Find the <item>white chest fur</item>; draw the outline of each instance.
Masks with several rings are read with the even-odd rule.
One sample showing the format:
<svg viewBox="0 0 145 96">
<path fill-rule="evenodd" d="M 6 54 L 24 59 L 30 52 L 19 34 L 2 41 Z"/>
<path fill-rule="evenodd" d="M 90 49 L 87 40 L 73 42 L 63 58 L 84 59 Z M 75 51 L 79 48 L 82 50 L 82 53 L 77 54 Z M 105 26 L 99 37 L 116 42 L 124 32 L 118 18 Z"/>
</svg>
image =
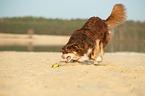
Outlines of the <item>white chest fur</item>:
<svg viewBox="0 0 145 96">
<path fill-rule="evenodd" d="M 88 52 L 79 58 L 78 61 L 81 62 L 88 61 L 89 60 L 89 56 L 91 53 L 92 49 L 88 49 Z"/>
</svg>

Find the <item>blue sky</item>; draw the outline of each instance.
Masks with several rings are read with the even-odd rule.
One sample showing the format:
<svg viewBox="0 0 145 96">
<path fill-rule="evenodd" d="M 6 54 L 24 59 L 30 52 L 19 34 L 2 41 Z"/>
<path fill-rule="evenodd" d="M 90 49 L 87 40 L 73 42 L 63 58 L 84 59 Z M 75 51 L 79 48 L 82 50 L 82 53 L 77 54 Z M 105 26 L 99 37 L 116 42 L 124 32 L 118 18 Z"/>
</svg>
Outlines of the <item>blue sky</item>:
<svg viewBox="0 0 145 96">
<path fill-rule="evenodd" d="M 114 5 L 118 3 L 121 3 L 125 5 L 127 9 L 128 19 L 126 20 L 144 21 L 145 21 L 145 0 L 0 0 L 0 17 L 17 17 L 30 16 L 50 18 L 73 19 L 72 18 L 76 19 L 77 18 L 83 18 L 87 19 L 93 16 L 97 16 L 103 19 L 106 19 L 110 14 Z"/>
</svg>

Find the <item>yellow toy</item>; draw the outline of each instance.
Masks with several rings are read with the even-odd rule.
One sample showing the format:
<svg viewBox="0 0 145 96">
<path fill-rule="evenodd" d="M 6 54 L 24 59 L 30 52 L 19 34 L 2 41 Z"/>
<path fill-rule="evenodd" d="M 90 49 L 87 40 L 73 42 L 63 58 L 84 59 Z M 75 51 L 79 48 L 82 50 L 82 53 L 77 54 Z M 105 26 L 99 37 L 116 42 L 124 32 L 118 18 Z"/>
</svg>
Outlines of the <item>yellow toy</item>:
<svg viewBox="0 0 145 96">
<path fill-rule="evenodd" d="M 58 64 L 54 64 L 54 66 L 53 64 L 51 68 L 56 68 L 60 66 Z"/>
</svg>

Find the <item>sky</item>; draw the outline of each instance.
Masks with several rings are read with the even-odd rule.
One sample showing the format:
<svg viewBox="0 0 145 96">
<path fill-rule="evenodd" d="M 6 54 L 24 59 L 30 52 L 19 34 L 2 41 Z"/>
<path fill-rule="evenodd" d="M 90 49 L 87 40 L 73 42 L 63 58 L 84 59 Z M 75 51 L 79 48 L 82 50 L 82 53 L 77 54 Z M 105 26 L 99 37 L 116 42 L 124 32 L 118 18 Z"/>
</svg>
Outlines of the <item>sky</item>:
<svg viewBox="0 0 145 96">
<path fill-rule="evenodd" d="M 40 17 L 51 18 L 70 19 L 74 19 L 78 18 L 87 19 L 93 16 L 99 17 L 103 19 L 106 19 L 110 14 L 114 5 L 120 3 L 124 4 L 127 9 L 127 16 L 128 16 L 127 20 L 141 21 L 145 21 L 145 0 L 0 0 L 0 18 L 5 17 L 20 17 L 29 16 Z"/>
</svg>

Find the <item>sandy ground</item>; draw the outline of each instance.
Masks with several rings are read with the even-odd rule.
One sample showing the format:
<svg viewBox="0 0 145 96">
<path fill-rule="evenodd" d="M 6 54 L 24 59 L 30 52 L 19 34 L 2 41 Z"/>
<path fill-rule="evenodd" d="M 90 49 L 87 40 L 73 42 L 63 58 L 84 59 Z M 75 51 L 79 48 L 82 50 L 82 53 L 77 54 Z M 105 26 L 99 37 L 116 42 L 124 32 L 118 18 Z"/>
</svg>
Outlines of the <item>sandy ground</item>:
<svg viewBox="0 0 145 96">
<path fill-rule="evenodd" d="M 145 96 L 145 53 L 106 53 L 104 57 L 104 61 L 100 64 L 80 64 L 76 63 L 72 64 L 68 63 L 68 64 L 64 63 L 60 56 L 61 56 L 61 53 L 53 53 L 47 52 L 49 53 L 21 52 L 0 52 L 0 96 Z M 61 66 L 57 68 L 51 68 L 52 65 L 57 63 L 61 65 Z"/>
</svg>

